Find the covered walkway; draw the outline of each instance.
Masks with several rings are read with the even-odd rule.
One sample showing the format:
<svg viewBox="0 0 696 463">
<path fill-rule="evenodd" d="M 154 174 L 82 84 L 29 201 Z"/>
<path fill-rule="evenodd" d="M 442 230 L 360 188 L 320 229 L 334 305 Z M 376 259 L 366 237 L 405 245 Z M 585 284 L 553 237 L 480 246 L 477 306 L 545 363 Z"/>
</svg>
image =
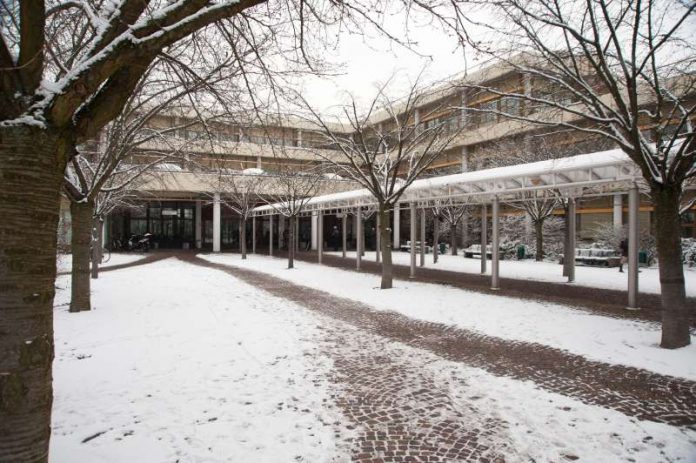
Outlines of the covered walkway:
<svg viewBox="0 0 696 463">
<path fill-rule="evenodd" d="M 610 150 L 565 158 L 417 180 L 405 192 L 392 212 L 394 218 L 393 239 L 395 249 L 402 242 L 399 221 L 400 211 L 406 206 L 410 212 L 410 226 L 409 241 L 417 243 L 418 232 L 417 219 L 420 214 L 420 236 L 425 236 L 425 211 L 445 202 L 449 205 L 465 204 L 481 206 L 481 215 L 486 218 L 491 211 L 491 231 L 487 230 L 487 221 L 482 221 L 481 245 L 484 250 L 490 243 L 491 250 L 489 287 L 497 291 L 501 285 L 500 273 L 499 236 L 500 202 L 524 201 L 524 194 L 536 191 L 550 191 L 567 201 L 570 233 L 570 249 L 575 249 L 576 231 L 576 199 L 624 193 L 628 193 L 628 289 L 627 307 L 638 308 L 638 217 L 640 189 L 645 187 L 642 176 L 637 166 L 621 150 Z M 304 209 L 304 214 L 312 214 L 312 239 L 316 240 L 317 260 L 323 262 L 323 239 L 318 236 L 325 214 L 355 214 L 359 228 L 362 222 L 361 215 L 375 208 L 375 198 L 365 189 L 351 191 L 319 196 L 310 199 Z M 410 245 L 410 262 L 409 275 L 413 278 L 417 275 L 416 256 L 420 252 L 420 266 L 425 267 L 425 240 L 421 238 L 419 249 Z M 270 204 L 253 209 L 254 222 L 265 217 L 272 223 L 274 217 L 283 208 L 283 204 Z M 575 281 L 574 260 L 572 261 L 567 275 L 569 284 Z M 488 259 L 481 258 L 481 275 L 487 274 Z M 362 268 L 361 253 L 356 253 L 356 268 Z M 364 238 L 358 233 L 358 246 L 364 250 Z M 345 256 L 346 236 L 344 232 L 342 243 Z M 379 263 L 379 251 L 376 258 Z"/>
</svg>

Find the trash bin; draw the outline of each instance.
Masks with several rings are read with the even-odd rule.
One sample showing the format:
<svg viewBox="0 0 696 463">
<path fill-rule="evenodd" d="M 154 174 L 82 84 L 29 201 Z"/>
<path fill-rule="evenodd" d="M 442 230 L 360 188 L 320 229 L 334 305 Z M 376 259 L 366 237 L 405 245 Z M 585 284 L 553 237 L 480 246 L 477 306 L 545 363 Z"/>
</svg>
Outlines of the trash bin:
<svg viewBox="0 0 696 463">
<path fill-rule="evenodd" d="M 517 258 L 518 260 L 522 260 L 525 259 L 526 253 L 526 247 L 523 245 L 519 245 L 517 249 Z"/>
<path fill-rule="evenodd" d="M 440 244 L 439 242 L 439 251 L 441 255 L 444 255 L 446 252 L 446 244 L 441 242 Z"/>
<path fill-rule="evenodd" d="M 638 254 L 638 260 L 639 264 L 649 265 L 648 264 L 648 253 L 645 251 L 639 251 Z"/>
</svg>

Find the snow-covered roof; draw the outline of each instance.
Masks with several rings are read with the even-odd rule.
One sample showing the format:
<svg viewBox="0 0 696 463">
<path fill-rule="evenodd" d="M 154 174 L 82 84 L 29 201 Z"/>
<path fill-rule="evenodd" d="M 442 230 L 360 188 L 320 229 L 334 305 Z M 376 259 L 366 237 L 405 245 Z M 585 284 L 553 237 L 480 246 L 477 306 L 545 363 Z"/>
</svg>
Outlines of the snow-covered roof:
<svg viewBox="0 0 696 463">
<path fill-rule="evenodd" d="M 400 199 L 398 203 L 409 203 L 414 201 L 423 206 L 445 199 L 451 199 L 474 204 L 489 203 L 495 195 L 502 200 L 517 198 L 521 193 L 538 190 L 558 190 L 567 195 L 580 196 L 585 188 L 591 188 L 593 193 L 607 193 L 625 191 L 635 183 L 642 183 L 641 172 L 625 153 L 617 149 L 570 157 L 476 171 L 416 180 L 408 187 Z M 307 202 L 305 211 L 326 210 L 376 205 L 376 200 L 366 188 L 350 191 L 314 197 Z M 253 210 L 254 215 L 271 215 L 281 206 L 277 204 L 257 207 Z"/>
</svg>

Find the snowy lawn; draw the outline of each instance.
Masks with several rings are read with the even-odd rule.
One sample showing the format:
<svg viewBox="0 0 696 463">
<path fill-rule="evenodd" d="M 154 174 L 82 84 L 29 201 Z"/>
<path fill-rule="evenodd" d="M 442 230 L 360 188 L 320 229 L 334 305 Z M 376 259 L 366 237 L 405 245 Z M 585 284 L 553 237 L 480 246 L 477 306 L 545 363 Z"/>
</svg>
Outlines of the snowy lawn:
<svg viewBox="0 0 696 463">
<path fill-rule="evenodd" d="M 303 461 L 314 462 L 331 461 L 343 452 L 336 447 L 332 425 L 338 413 L 321 405 L 328 396 L 323 380 L 332 363 L 315 351 L 316 347 L 310 339 L 317 327 L 302 308 L 259 291 L 222 273 L 170 259 L 147 265 L 105 273 L 93 283 L 93 311 L 71 315 L 65 308 L 69 299 L 69 276 L 58 277 L 55 319 L 54 405 L 51 462 L 128 462 Z"/>
<path fill-rule="evenodd" d="M 210 261 L 261 271 L 295 283 L 326 291 L 334 295 L 359 301 L 380 310 L 392 310 L 412 318 L 451 325 L 480 332 L 505 339 L 539 343 L 565 350 L 590 359 L 613 364 L 620 364 L 642 368 L 659 373 L 696 380 L 696 336 L 692 336 L 692 344 L 684 349 L 668 350 L 659 348 L 660 326 L 656 323 L 611 318 L 557 304 L 538 302 L 484 294 L 441 285 L 396 280 L 394 290 L 379 290 L 379 276 L 338 269 L 304 262 L 296 262 L 296 269 L 288 271 L 286 259 L 252 255 L 244 262 L 238 254 L 200 255 Z"/>
<path fill-rule="evenodd" d="M 110 259 L 107 263 L 102 264 L 101 268 L 107 268 L 112 266 L 129 264 L 145 258 L 149 254 L 133 253 L 112 253 Z M 59 254 L 57 258 L 57 272 L 70 272 L 72 264 L 72 254 Z"/>
<path fill-rule="evenodd" d="M 510 260 L 500 260 L 500 277 L 562 283 L 567 282 L 567 278 L 562 276 L 562 265 L 552 262 L 537 262 L 529 259 L 524 261 Z M 624 266 L 624 273 L 620 273 L 617 268 L 607 268 L 588 266 L 576 266 L 576 280 L 574 285 L 627 291 L 627 266 Z M 480 260 L 460 256 L 440 255 L 438 264 L 433 264 L 433 254 L 426 254 L 426 268 L 438 269 L 465 273 L 480 274 Z M 641 266 L 639 277 L 639 292 L 660 294 L 659 273 L 657 267 L 645 268 Z M 696 297 L 696 268 L 691 268 L 684 266 L 687 296 Z M 393 263 L 400 265 L 410 266 L 410 254 L 406 252 L 393 252 Z M 363 259 L 370 261 L 375 261 L 375 253 L 367 251 Z M 347 257 L 355 259 L 355 251 L 347 252 Z M 340 252 L 328 252 L 327 254 L 341 256 Z M 487 274 L 491 273 L 490 260 L 487 267 Z M 417 263 L 421 262 L 417 256 Z"/>
</svg>

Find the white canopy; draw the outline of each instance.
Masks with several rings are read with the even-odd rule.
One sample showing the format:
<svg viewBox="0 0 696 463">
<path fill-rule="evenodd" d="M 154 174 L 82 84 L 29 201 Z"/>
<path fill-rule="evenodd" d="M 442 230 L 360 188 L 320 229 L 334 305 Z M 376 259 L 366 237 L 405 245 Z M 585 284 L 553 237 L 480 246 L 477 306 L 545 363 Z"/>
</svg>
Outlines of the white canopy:
<svg viewBox="0 0 696 463">
<path fill-rule="evenodd" d="M 410 203 L 415 201 L 420 206 L 429 206 L 437 201 L 449 199 L 474 204 L 489 203 L 495 195 L 502 200 L 517 198 L 521 193 L 542 190 L 556 190 L 567 196 L 580 196 L 588 187 L 594 195 L 625 191 L 637 183 L 643 184 L 641 172 L 635 163 L 622 151 L 617 149 L 564 158 L 416 180 L 406 190 L 398 203 Z M 344 209 L 366 206 L 375 206 L 376 200 L 366 188 L 350 191 L 319 196 L 310 199 L 304 208 L 305 212 Z M 283 205 L 279 203 L 257 207 L 251 213 L 257 216 L 275 214 Z"/>
</svg>

